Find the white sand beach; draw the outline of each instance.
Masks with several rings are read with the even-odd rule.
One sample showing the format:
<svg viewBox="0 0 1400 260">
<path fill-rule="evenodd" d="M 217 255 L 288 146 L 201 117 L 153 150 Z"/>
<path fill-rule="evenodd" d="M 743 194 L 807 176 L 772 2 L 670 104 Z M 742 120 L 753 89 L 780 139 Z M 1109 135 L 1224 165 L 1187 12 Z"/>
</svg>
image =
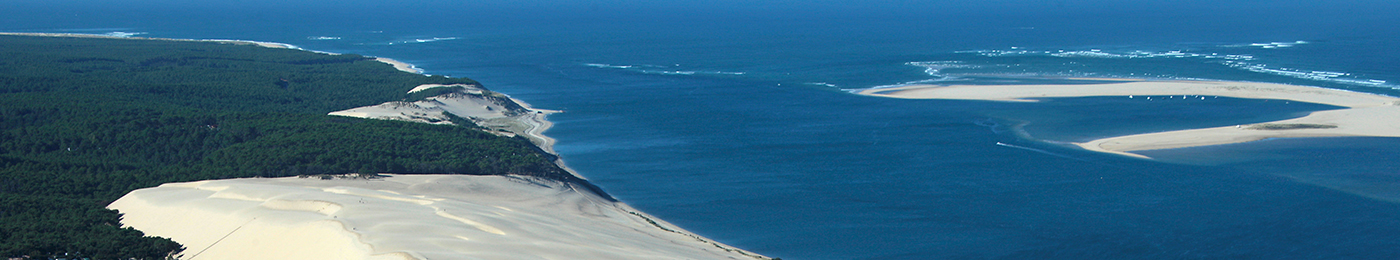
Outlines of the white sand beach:
<svg viewBox="0 0 1400 260">
<path fill-rule="evenodd" d="M 412 73 L 416 73 L 420 74 L 424 71 L 411 64 L 388 58 L 380 57 L 376 57 L 377 61 L 389 64 L 393 66 L 398 70 Z"/>
<path fill-rule="evenodd" d="M 192 41 L 217 42 L 235 44 L 255 45 L 268 48 L 291 49 L 295 49 L 302 50 L 294 45 L 282 43 L 242 40 L 216 39 L 183 39 L 161 38 L 136 37 L 132 36 L 124 36 L 105 34 L 64 33 L 28 33 L 0 32 L 0 35 L 31 36 L 56 37 L 100 38 L 117 39 L 165 40 L 166 41 Z M 132 35 L 140 35 L 138 34 L 129 34 Z"/>
<path fill-rule="evenodd" d="M 705 239 L 619 203 L 608 200 L 565 183 L 500 176 L 435 175 L 394 175 L 377 179 L 349 178 L 267 178 L 220 180 L 167 184 L 130 193 L 108 206 L 125 214 L 123 224 L 153 235 L 171 238 L 187 247 L 181 259 L 766 259 L 761 256 Z"/>
<path fill-rule="evenodd" d="M 1324 88 L 1266 83 L 1211 81 L 1116 80 L 1101 84 L 1025 85 L 919 85 L 863 90 L 857 94 L 889 98 L 979 100 L 1018 102 L 1035 102 L 1039 98 L 1106 96 L 1189 96 L 1287 100 L 1345 107 L 1341 109 L 1313 112 L 1305 117 L 1257 124 L 1149 133 L 1107 138 L 1075 144 L 1088 150 L 1141 158 L 1148 158 L 1132 151 L 1178 148 L 1246 142 L 1271 138 L 1364 136 L 1379 137 L 1400 137 L 1400 98 L 1381 95 Z"/>
<path fill-rule="evenodd" d="M 217 39 L 189 39 L 155 38 L 127 36 L 122 36 L 106 34 L 63 33 L 28 33 L 0 32 L 0 35 L 31 36 L 58 37 L 101 38 L 118 39 L 134 39 L 155 40 L 178 41 L 193 41 L 216 42 L 234 44 L 254 45 L 267 48 L 292 49 L 309 51 L 294 45 L 283 43 L 245 40 Z M 376 61 L 382 62 L 391 65 L 396 69 L 407 72 L 422 74 L 424 71 L 411 64 L 389 58 L 379 57 L 374 57 Z M 311 51 L 324 54 L 339 55 L 336 53 Z"/>
</svg>

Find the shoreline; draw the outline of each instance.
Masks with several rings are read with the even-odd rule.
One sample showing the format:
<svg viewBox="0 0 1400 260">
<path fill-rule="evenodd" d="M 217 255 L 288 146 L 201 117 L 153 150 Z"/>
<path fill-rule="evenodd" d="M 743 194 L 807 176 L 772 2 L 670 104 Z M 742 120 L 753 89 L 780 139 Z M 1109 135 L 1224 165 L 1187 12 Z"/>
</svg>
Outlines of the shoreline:
<svg viewBox="0 0 1400 260">
<path fill-rule="evenodd" d="M 1400 98 L 1375 94 L 1327 88 L 1252 82 L 1127 79 L 1113 79 L 1111 83 L 1066 85 L 1053 84 L 1039 85 L 917 85 L 861 90 L 855 94 L 879 97 L 909 99 L 975 100 L 1010 102 L 1035 102 L 1040 98 L 1088 97 L 1097 96 L 1184 96 L 1206 96 L 1285 100 L 1330 105 L 1344 108 L 1332 110 L 1316 111 L 1302 117 L 1255 124 L 1179 130 L 1111 137 L 1071 144 L 1087 150 L 1145 159 L 1152 158 L 1132 152 L 1139 151 L 1241 143 L 1273 138 L 1328 137 L 1400 137 L 1400 102 Z"/>
<path fill-rule="evenodd" d="M 280 49 L 290 49 L 335 55 L 340 55 L 336 53 L 317 51 L 304 49 L 294 45 L 283 43 L 243 40 L 221 39 L 186 39 L 164 38 L 126 36 L 121 36 L 98 34 L 68 33 L 29 33 L 7 32 L 0 32 L 0 35 L 21 36 L 60 37 L 94 38 L 117 39 L 152 40 L 177 41 L 200 42 L 214 42 L 236 44 L 254 45 L 262 47 Z M 419 74 L 424 74 L 423 70 L 411 64 L 389 58 L 382 57 L 366 56 L 367 57 L 373 58 L 377 61 L 388 64 L 401 71 Z"/>
<path fill-rule="evenodd" d="M 56 37 L 100 38 L 113 39 L 159 40 L 170 41 L 203 42 L 217 42 L 255 45 L 269 48 L 305 50 L 291 44 L 245 40 L 213 39 L 185 39 L 163 38 L 125 36 L 120 36 L 97 34 L 69 33 L 28 33 L 6 32 L 0 32 L 0 35 L 23 36 Z M 321 54 L 327 52 L 317 52 Z"/>
<path fill-rule="evenodd" d="M 188 247 L 180 258 L 250 259 L 254 258 L 340 259 L 537 258 L 647 259 L 668 258 L 714 259 L 772 259 L 705 238 L 637 210 L 606 195 L 567 181 L 505 175 L 370 175 L 348 174 L 339 176 L 227 179 L 165 184 L 155 187 L 132 191 L 106 207 L 123 212 L 122 226 L 135 228 L 149 235 L 169 238 Z M 557 157 L 553 149 L 554 139 L 542 134 L 552 126 L 546 115 L 563 111 L 537 109 L 520 100 L 472 85 L 493 99 L 506 99 L 527 111 L 510 119 L 526 126 L 518 131 L 542 150 Z M 1 33 L 0 35 L 54 37 L 70 37 L 231 43 L 338 55 L 334 53 L 306 50 L 289 44 L 240 40 L 175 39 L 68 33 Z M 405 72 L 424 74 L 418 67 L 389 58 L 370 57 Z M 558 159 L 554 163 L 590 186 L 585 179 Z M 493 110 L 479 105 L 473 109 Z"/>
<path fill-rule="evenodd" d="M 424 74 L 424 71 L 414 65 L 400 61 L 388 58 L 382 57 L 374 57 L 376 61 L 386 63 L 401 71 L 418 74 Z"/>
</svg>

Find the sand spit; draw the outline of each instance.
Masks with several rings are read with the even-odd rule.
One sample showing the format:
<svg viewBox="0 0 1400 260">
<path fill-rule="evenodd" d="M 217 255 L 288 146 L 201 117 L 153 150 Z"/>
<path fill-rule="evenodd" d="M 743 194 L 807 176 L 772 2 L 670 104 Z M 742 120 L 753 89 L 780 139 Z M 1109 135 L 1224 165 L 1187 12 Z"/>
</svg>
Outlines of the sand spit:
<svg viewBox="0 0 1400 260">
<path fill-rule="evenodd" d="M 451 116 L 464 118 L 492 133 L 505 136 L 522 135 L 549 153 L 554 153 L 552 149 L 554 139 L 542 135 L 552 124 L 544 118 L 549 114 L 561 112 L 553 110 L 533 109 L 527 104 L 503 94 L 487 90 L 478 85 L 466 84 L 443 85 L 439 84 L 424 84 L 409 90 L 410 94 L 426 90 L 440 88 L 448 88 L 451 92 L 426 98 L 419 101 L 400 101 L 388 102 L 378 105 L 355 108 L 328 113 L 333 115 L 376 119 L 409 121 L 433 124 L 454 124 L 451 120 Z"/>
<path fill-rule="evenodd" d="M 178 41 L 209 42 L 217 42 L 235 44 L 244 44 L 262 46 L 260 47 L 287 49 L 296 49 L 300 50 L 302 49 L 294 45 L 282 43 L 241 40 L 215 39 L 183 39 L 161 38 L 134 37 L 132 36 L 118 36 L 98 34 L 62 33 L 22 33 L 0 32 L 0 35 L 31 36 L 56 37 L 100 38 L 117 39 L 130 39 L 153 40 Z"/>
<path fill-rule="evenodd" d="M 152 235 L 170 238 L 188 247 L 180 259 L 754 259 L 763 257 L 707 240 L 631 208 L 559 182 L 502 176 L 432 175 L 393 175 L 382 178 L 275 178 L 219 180 L 168 184 L 131 192 L 109 206 L 126 214 L 122 223 Z"/>
<path fill-rule="evenodd" d="M 378 57 L 377 56 L 376 61 L 377 61 L 389 64 L 393 66 L 397 69 L 401 71 L 419 74 L 422 74 L 424 71 L 411 64 L 388 58 Z"/>
<path fill-rule="evenodd" d="M 1400 98 L 1334 89 L 1267 83 L 1208 81 L 1155 81 L 1147 80 L 1123 82 L 1099 84 L 1045 85 L 914 85 L 891 88 L 869 89 L 857 92 L 862 95 L 909 99 L 937 99 L 982 100 L 1018 102 L 1035 102 L 1039 98 L 1106 96 L 1121 96 L 1125 97 L 1142 96 L 1224 97 L 1286 100 L 1346 107 L 1341 109 L 1314 112 L 1304 117 L 1258 124 L 1172 131 L 1113 137 L 1074 144 L 1088 150 L 1142 158 L 1148 158 L 1132 151 L 1178 148 L 1246 142 L 1272 138 L 1365 136 L 1376 137 L 1400 137 Z"/>
<path fill-rule="evenodd" d="M 24 33 L 0 32 L 0 35 L 29 36 L 60 37 L 95 38 L 122 39 L 134 39 L 155 40 L 178 41 L 191 41 L 214 42 L 233 44 L 255 45 L 268 48 L 291 49 L 309 51 L 294 45 L 283 43 L 242 40 L 216 39 L 184 39 L 162 38 L 154 38 L 110 35 L 104 34 L 57 33 Z M 411 64 L 388 58 L 378 57 L 374 60 L 394 66 L 398 70 L 412 73 L 421 74 L 425 72 Z M 334 55 L 340 55 L 335 53 L 316 51 L 311 51 L 313 52 Z"/>
</svg>

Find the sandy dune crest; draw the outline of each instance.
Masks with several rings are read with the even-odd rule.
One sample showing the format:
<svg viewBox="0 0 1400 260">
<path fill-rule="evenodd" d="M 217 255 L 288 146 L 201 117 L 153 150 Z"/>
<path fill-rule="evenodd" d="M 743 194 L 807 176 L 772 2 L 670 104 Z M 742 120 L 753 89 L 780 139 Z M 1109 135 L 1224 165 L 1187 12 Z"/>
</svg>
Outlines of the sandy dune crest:
<svg viewBox="0 0 1400 260">
<path fill-rule="evenodd" d="M 126 214 L 123 223 L 152 235 L 170 238 L 187 246 L 182 259 L 754 259 L 751 253 L 706 240 L 623 205 L 574 188 L 564 183 L 499 176 L 433 175 L 396 175 L 378 179 L 269 178 L 220 180 L 170 184 L 134 191 L 109 206 Z"/>
<path fill-rule="evenodd" d="M 522 135 L 549 153 L 553 153 L 552 146 L 555 140 L 541 134 L 553 125 L 545 119 L 548 114 L 559 113 L 559 111 L 532 108 L 527 104 L 503 94 L 487 90 L 478 85 L 466 84 L 445 85 L 441 84 L 425 84 L 414 88 L 407 93 L 412 93 L 439 88 L 455 89 L 454 92 L 431 97 L 418 101 L 394 101 L 376 105 L 355 108 L 328 113 L 333 115 L 375 119 L 408 121 L 435 124 L 454 124 L 451 120 L 451 116 L 464 118 L 494 134 L 506 136 Z"/>
</svg>

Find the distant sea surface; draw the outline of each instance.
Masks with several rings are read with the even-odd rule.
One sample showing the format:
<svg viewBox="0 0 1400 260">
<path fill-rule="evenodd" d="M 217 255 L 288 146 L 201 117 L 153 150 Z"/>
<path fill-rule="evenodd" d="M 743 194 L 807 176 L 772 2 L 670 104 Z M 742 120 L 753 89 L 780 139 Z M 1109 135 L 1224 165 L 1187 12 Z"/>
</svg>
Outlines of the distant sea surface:
<svg viewBox="0 0 1400 260">
<path fill-rule="evenodd" d="M 1068 77 L 1198 79 L 1287 83 L 1400 96 L 1400 3 L 1389 1 L 1302 2 L 1214 1 L 1123 3 L 1108 1 L 994 1 L 990 3 L 904 3 L 843 1 L 691 2 L 596 1 L 591 3 L 478 1 L 346 2 L 253 1 L 237 4 L 195 4 L 171 1 L 109 2 L 19 0 L 0 9 L 0 31 L 89 33 L 169 38 L 236 39 L 289 43 L 311 50 L 389 57 L 415 64 L 430 74 L 472 78 L 538 107 L 566 111 L 549 117 L 557 125 L 545 134 L 560 140 L 555 148 L 568 165 L 624 202 L 704 236 L 772 257 L 801 259 L 1400 259 L 1400 138 L 1276 139 L 1250 143 L 1146 152 L 1157 162 L 1086 152 L 1060 144 L 1135 133 L 1256 123 L 1291 118 L 1330 106 L 1276 100 L 1096 97 L 1056 99 L 1033 103 L 883 99 L 850 94 L 848 90 L 909 84 L 994 84 Z"/>
</svg>

